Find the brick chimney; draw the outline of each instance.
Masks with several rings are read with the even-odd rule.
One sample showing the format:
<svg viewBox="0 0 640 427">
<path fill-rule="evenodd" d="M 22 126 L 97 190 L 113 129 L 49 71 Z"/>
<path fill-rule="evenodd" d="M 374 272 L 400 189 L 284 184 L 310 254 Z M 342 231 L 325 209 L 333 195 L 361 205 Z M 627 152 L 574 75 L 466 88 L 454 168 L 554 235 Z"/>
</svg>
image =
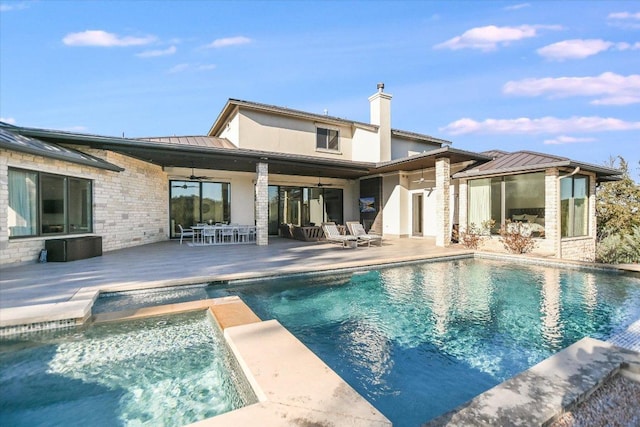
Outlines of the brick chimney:
<svg viewBox="0 0 640 427">
<path fill-rule="evenodd" d="M 384 83 L 378 83 L 377 88 L 378 90 L 375 94 L 368 98 L 370 103 L 370 123 L 379 126 L 378 133 L 380 156 L 379 161 L 387 161 L 391 160 L 391 101 L 392 95 L 383 92 L 384 88 Z"/>
</svg>

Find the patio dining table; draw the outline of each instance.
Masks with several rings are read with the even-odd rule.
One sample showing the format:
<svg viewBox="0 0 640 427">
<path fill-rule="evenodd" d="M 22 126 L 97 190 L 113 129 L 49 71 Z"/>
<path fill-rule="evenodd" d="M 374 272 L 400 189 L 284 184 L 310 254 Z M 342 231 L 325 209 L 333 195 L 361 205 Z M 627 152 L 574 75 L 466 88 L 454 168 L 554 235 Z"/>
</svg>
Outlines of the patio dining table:
<svg viewBox="0 0 640 427">
<path fill-rule="evenodd" d="M 255 240 L 256 227 L 252 225 L 241 225 L 233 224 L 229 225 L 221 224 L 212 225 L 204 224 L 200 224 L 190 227 L 194 232 L 194 243 L 197 245 L 208 245 L 228 243 L 232 244 L 239 243 L 248 243 Z M 229 237 L 228 242 L 224 237 Z"/>
</svg>

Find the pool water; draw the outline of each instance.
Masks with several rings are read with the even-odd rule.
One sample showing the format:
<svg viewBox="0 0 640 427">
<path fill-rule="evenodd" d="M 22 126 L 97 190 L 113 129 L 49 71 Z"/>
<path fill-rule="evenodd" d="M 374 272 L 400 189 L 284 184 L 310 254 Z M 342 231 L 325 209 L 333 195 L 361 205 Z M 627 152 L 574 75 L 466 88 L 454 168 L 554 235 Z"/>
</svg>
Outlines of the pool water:
<svg viewBox="0 0 640 427">
<path fill-rule="evenodd" d="M 214 328 L 207 313 L 198 312 L 92 326 L 88 329 L 52 333 L 32 334 L 27 338 L 0 341 L 0 424 L 7 426 L 72 426 L 76 425 L 105 426 L 130 426 L 149 425 L 180 426 L 233 410 L 254 402 L 255 398 L 242 376 L 235 373 L 233 362 L 220 333 Z"/>
<path fill-rule="evenodd" d="M 572 270 L 533 265 L 514 265 L 496 261 L 467 259 L 458 261 L 430 263 L 339 275 L 288 278 L 235 285 L 210 287 L 210 297 L 238 295 L 263 319 L 277 319 L 397 426 L 417 426 L 452 409 L 586 336 L 605 339 L 640 317 L 640 279 L 607 272 Z"/>
</svg>

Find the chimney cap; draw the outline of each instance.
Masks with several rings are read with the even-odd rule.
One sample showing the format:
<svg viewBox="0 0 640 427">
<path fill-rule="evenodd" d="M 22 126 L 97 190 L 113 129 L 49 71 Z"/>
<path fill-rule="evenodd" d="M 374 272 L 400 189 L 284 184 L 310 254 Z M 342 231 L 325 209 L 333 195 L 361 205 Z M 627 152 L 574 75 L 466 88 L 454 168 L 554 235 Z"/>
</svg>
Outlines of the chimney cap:
<svg viewBox="0 0 640 427">
<path fill-rule="evenodd" d="M 378 91 L 382 92 L 384 90 L 384 86 L 385 86 L 383 82 L 381 82 L 377 84 L 377 87 Z"/>
</svg>

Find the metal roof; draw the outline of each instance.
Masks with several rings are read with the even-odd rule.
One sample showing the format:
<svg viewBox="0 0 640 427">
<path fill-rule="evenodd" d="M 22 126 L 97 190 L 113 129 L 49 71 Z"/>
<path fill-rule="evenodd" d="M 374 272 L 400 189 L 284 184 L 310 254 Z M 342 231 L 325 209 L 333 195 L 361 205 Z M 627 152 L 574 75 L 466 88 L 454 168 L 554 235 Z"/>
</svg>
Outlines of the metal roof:
<svg viewBox="0 0 640 427">
<path fill-rule="evenodd" d="M 167 136 L 163 137 L 155 137 L 137 138 L 142 140 L 166 143 L 169 144 L 184 145 L 188 146 L 201 147 L 226 148 L 233 149 L 237 148 L 235 145 L 225 138 L 221 138 L 210 136 Z"/>
<path fill-rule="evenodd" d="M 452 176 L 455 178 L 464 178 L 485 176 L 508 173 L 527 172 L 542 170 L 549 168 L 574 168 L 579 167 L 583 170 L 595 173 L 599 179 L 615 179 L 622 174 L 618 170 L 576 161 L 564 157 L 528 151 L 520 151 L 511 153 L 497 152 L 487 152 L 492 154 L 503 153 L 491 161 L 481 164 L 472 166 L 463 171 L 457 173 Z"/>
<path fill-rule="evenodd" d="M 22 135 L 16 132 L 20 128 L 0 122 L 0 147 L 16 151 L 58 160 L 62 160 L 77 164 L 89 166 L 97 168 L 119 172 L 125 170 L 104 160 L 88 154 L 66 147 L 53 143 Z"/>
<path fill-rule="evenodd" d="M 431 168 L 435 167 L 436 160 L 444 157 L 449 158 L 452 164 L 473 161 L 485 162 L 491 160 L 492 158 L 482 154 L 457 149 L 447 146 L 407 157 L 386 162 L 377 163 L 372 173 L 383 173 L 401 170 L 407 171 Z"/>
</svg>

